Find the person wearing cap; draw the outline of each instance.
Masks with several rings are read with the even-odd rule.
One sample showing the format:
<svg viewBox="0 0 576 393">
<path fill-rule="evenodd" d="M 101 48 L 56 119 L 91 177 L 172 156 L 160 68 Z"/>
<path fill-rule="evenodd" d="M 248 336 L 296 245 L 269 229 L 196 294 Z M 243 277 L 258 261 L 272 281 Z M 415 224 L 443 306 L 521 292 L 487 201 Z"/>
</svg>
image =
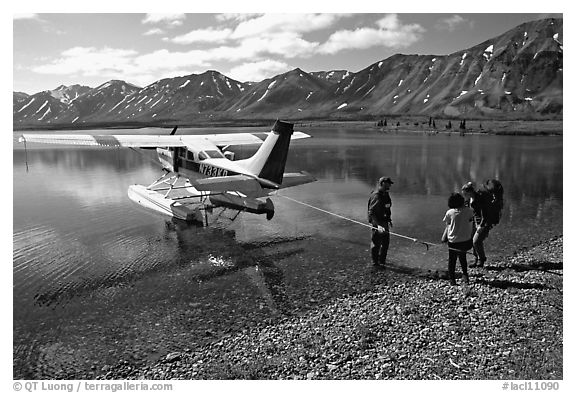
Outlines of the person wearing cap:
<svg viewBox="0 0 576 393">
<path fill-rule="evenodd" d="M 381 177 L 378 181 L 376 189 L 371 193 L 368 204 L 368 220 L 373 227 L 371 241 L 371 256 L 373 264 L 377 266 L 385 264 L 390 240 L 390 234 L 388 229 L 392 227 L 391 212 L 391 206 L 392 202 L 388 192 L 393 182 L 390 177 Z"/>
<path fill-rule="evenodd" d="M 473 246 L 473 252 L 476 260 L 468 266 L 471 267 L 483 267 L 486 261 L 486 256 L 484 246 L 484 242 L 487 237 L 492 226 L 487 218 L 488 216 L 487 209 L 488 209 L 485 192 L 477 191 L 473 182 L 468 182 L 463 185 L 462 190 L 467 206 L 471 207 L 474 213 Z"/>
</svg>

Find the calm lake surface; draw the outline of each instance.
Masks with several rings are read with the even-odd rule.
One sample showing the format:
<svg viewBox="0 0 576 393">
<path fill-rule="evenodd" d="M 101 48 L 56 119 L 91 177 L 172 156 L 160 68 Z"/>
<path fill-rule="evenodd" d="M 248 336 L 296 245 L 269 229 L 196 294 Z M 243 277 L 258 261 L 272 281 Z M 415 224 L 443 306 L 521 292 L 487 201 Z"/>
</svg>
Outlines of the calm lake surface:
<svg viewBox="0 0 576 393">
<path fill-rule="evenodd" d="M 26 154 L 21 143 L 14 142 L 13 171 L 13 251 L 14 379 L 57 378 L 94 378 L 122 361 L 136 366 L 153 362 L 173 351 L 192 351 L 205 341 L 313 308 L 347 294 L 369 290 L 375 285 L 368 251 L 370 234 L 367 228 L 275 196 L 276 216 L 269 222 L 264 217 L 241 213 L 233 222 L 234 212 L 215 209 L 207 228 L 189 224 L 144 209 L 127 199 L 129 184 L 149 184 L 161 175 L 152 151 L 141 155 L 129 150 L 29 144 Z M 394 232 L 438 244 L 449 194 L 469 180 L 501 179 L 505 189 L 505 208 L 502 221 L 486 240 L 488 261 L 510 255 L 520 248 L 562 234 L 563 196 L 562 137 L 550 137 L 429 135 L 401 133 L 381 133 L 374 129 L 320 128 L 295 128 L 314 137 L 292 143 L 286 171 L 308 170 L 319 181 L 278 192 L 283 195 L 365 223 L 367 200 L 376 179 L 384 175 L 392 177 Z M 446 272 L 447 251 L 442 246 L 426 248 L 407 240 L 392 236 L 389 271 L 414 276 Z M 247 132 L 256 129 L 181 129 L 181 133 Z M 249 156 L 256 148 L 236 148 L 237 158 Z M 95 130 L 81 133 L 136 133 L 132 130 Z"/>
</svg>

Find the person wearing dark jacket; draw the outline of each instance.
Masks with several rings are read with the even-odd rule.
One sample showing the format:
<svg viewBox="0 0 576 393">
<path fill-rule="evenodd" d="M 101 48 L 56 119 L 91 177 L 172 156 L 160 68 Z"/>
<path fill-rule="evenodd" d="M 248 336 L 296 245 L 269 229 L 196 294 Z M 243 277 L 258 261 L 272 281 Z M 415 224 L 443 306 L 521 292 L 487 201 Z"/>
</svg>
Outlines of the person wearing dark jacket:
<svg viewBox="0 0 576 393">
<path fill-rule="evenodd" d="M 473 252 L 476 260 L 468 266 L 473 267 L 483 267 L 486 261 L 486 256 L 484 246 L 484 242 L 493 226 L 489 219 L 488 206 L 488 196 L 486 191 L 476 190 L 472 182 L 467 182 L 462 188 L 463 193 L 466 200 L 466 204 L 471 207 L 474 213 Z"/>
<path fill-rule="evenodd" d="M 371 257 L 374 265 L 384 265 L 386 261 L 390 238 L 389 228 L 392 228 L 391 211 L 391 199 L 388 192 L 393 182 L 389 177 L 381 177 L 378 181 L 376 190 L 374 190 L 370 196 L 368 204 L 368 220 L 373 227 L 371 241 Z"/>
</svg>

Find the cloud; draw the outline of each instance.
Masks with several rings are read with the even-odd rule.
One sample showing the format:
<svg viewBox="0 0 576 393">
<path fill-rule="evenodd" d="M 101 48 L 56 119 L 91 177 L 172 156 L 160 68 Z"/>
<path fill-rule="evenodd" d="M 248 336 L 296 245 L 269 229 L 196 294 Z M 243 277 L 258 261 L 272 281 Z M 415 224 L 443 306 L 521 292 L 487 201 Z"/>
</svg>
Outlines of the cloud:
<svg viewBox="0 0 576 393">
<path fill-rule="evenodd" d="M 172 70 L 181 68 L 185 69 L 191 67 L 201 67 L 210 65 L 206 60 L 204 55 L 205 51 L 199 51 L 195 50 L 186 52 L 171 52 L 165 49 L 162 49 L 154 52 L 136 57 L 133 60 L 134 65 L 139 69 L 150 71 Z"/>
<path fill-rule="evenodd" d="M 133 57 L 138 53 L 132 50 L 128 50 L 108 48 L 98 49 L 91 47 L 76 47 L 63 51 L 60 58 L 56 59 L 51 63 L 31 68 L 35 72 L 45 74 L 70 75 L 74 74 L 92 76 L 103 74 L 108 74 L 113 75 L 126 69 L 133 67 Z"/>
<path fill-rule="evenodd" d="M 140 83 L 144 81 L 151 82 L 157 80 L 162 75 L 169 75 L 173 76 L 176 71 L 181 72 L 185 70 L 184 74 L 188 74 L 194 71 L 204 70 L 212 65 L 214 61 L 238 62 L 248 59 L 262 59 L 258 54 L 267 48 L 263 46 L 270 41 L 253 42 L 247 41 L 243 46 L 235 47 L 220 47 L 207 50 L 195 50 L 176 52 L 163 49 L 141 55 L 134 50 L 124 49 L 84 47 L 75 47 L 62 52 L 58 58 L 39 66 L 33 67 L 31 71 L 42 74 L 63 75 L 78 77 L 97 77 L 113 79 L 123 79 Z M 272 69 L 282 63 L 276 62 L 263 63 Z M 245 68 L 241 68 L 242 74 L 251 75 L 257 72 L 247 72 Z M 261 65 L 258 72 L 262 73 L 265 66 Z M 283 44 L 288 45 L 289 40 Z"/>
<path fill-rule="evenodd" d="M 347 16 L 346 14 L 264 14 L 241 22 L 234 31 L 232 38 L 238 39 L 257 36 L 264 34 L 292 32 L 295 33 L 303 33 L 315 31 L 327 28 L 333 25 L 338 20 Z"/>
<path fill-rule="evenodd" d="M 423 27 L 417 24 L 402 24 L 396 14 L 390 14 L 381 19 L 376 22 L 377 28 L 368 27 L 358 28 L 354 30 L 344 30 L 338 31 L 332 34 L 325 43 L 320 46 L 319 51 L 325 54 L 333 54 L 343 50 L 354 49 L 365 49 L 370 47 L 379 46 L 394 48 L 406 47 L 418 41 L 425 30 Z"/>
<path fill-rule="evenodd" d="M 225 29 L 219 30 L 210 28 L 206 29 L 195 30 L 183 35 L 175 37 L 172 39 L 170 39 L 171 42 L 179 44 L 188 44 L 200 42 L 211 43 L 216 43 L 223 42 L 229 39 L 232 33 L 232 29 Z"/>
<path fill-rule="evenodd" d="M 178 26 L 183 24 L 183 20 L 186 18 L 186 14 L 180 13 L 160 13 L 156 14 L 146 14 L 145 18 L 143 19 L 142 23 L 147 24 L 160 24 L 158 23 L 164 24 L 170 27 Z"/>
<path fill-rule="evenodd" d="M 287 58 L 304 57 L 312 55 L 317 48 L 319 44 L 314 42 L 310 42 L 303 39 L 297 34 L 288 32 L 249 38 L 242 40 L 239 46 L 234 48 L 232 58 L 238 60 L 250 59 L 256 56 L 260 56 L 275 55 Z M 221 52 L 222 48 L 211 52 L 214 54 Z"/>
<path fill-rule="evenodd" d="M 455 30 L 458 26 L 463 24 L 467 24 L 471 27 L 473 27 L 473 21 L 471 21 L 458 15 L 453 15 L 453 16 L 439 20 L 435 25 L 436 28 L 440 30 L 447 30 L 451 32 Z"/>
<path fill-rule="evenodd" d="M 243 82 L 252 81 L 260 81 L 288 71 L 293 68 L 284 62 L 267 59 L 256 62 L 245 63 L 231 69 L 227 74 L 230 78 Z"/>
<path fill-rule="evenodd" d="M 304 57 L 313 55 L 320 43 L 305 41 L 299 34 L 290 32 L 280 33 L 261 35 L 240 40 L 234 40 L 228 45 L 218 46 L 201 50 L 193 50 L 186 53 L 191 53 L 197 59 L 201 59 L 205 62 L 224 60 L 229 62 L 259 59 L 259 58 L 272 55 L 280 56 L 285 58 Z M 188 34 L 177 39 L 181 43 L 206 42 L 210 39 L 217 41 L 226 40 L 231 31 L 222 31 L 196 30 L 193 35 Z M 173 42 L 175 39 L 165 40 Z"/>
<path fill-rule="evenodd" d="M 213 28 L 194 30 L 184 35 L 178 36 L 168 41 L 180 44 L 209 43 L 237 42 L 240 46 L 245 45 L 243 40 L 255 38 L 271 41 L 283 40 L 277 37 L 289 37 L 299 40 L 295 47 L 316 46 L 316 43 L 309 43 L 300 36 L 304 33 L 316 31 L 330 27 L 338 20 L 348 16 L 343 14 L 220 14 L 215 18 L 220 21 L 230 21 L 239 22 L 235 28 L 228 27 L 219 29 Z"/>
<path fill-rule="evenodd" d="M 38 14 L 32 13 L 18 13 L 13 15 L 13 20 L 28 20 L 32 19 L 39 20 L 39 18 Z"/>
<path fill-rule="evenodd" d="M 236 21 L 240 22 L 259 16 L 264 15 L 260 13 L 222 13 L 224 14 L 219 14 L 216 16 L 216 20 L 223 22 L 230 21 Z"/>
<path fill-rule="evenodd" d="M 164 31 L 162 29 L 158 28 L 153 28 L 142 34 L 147 35 L 159 35 L 164 34 Z"/>
</svg>

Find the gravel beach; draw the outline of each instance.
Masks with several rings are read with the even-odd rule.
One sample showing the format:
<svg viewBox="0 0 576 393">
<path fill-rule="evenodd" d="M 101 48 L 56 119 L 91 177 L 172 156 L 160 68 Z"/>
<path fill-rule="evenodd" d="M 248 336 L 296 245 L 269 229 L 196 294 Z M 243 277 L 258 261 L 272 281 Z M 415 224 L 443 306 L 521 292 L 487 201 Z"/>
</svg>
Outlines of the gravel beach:
<svg viewBox="0 0 576 393">
<path fill-rule="evenodd" d="M 516 251 L 511 257 L 489 262 L 485 268 L 470 268 L 470 285 L 451 286 L 444 277 L 416 277 L 384 268 L 374 272 L 379 282 L 372 291 L 345 296 L 301 314 L 282 317 L 273 323 L 263 322 L 252 328 L 220 336 L 194 350 L 170 353 L 152 365 L 133 367 L 124 361 L 104 371 L 98 378 L 105 379 L 427 379 L 539 379 L 563 379 L 563 261 L 563 237 L 558 237 L 534 246 Z"/>
</svg>

